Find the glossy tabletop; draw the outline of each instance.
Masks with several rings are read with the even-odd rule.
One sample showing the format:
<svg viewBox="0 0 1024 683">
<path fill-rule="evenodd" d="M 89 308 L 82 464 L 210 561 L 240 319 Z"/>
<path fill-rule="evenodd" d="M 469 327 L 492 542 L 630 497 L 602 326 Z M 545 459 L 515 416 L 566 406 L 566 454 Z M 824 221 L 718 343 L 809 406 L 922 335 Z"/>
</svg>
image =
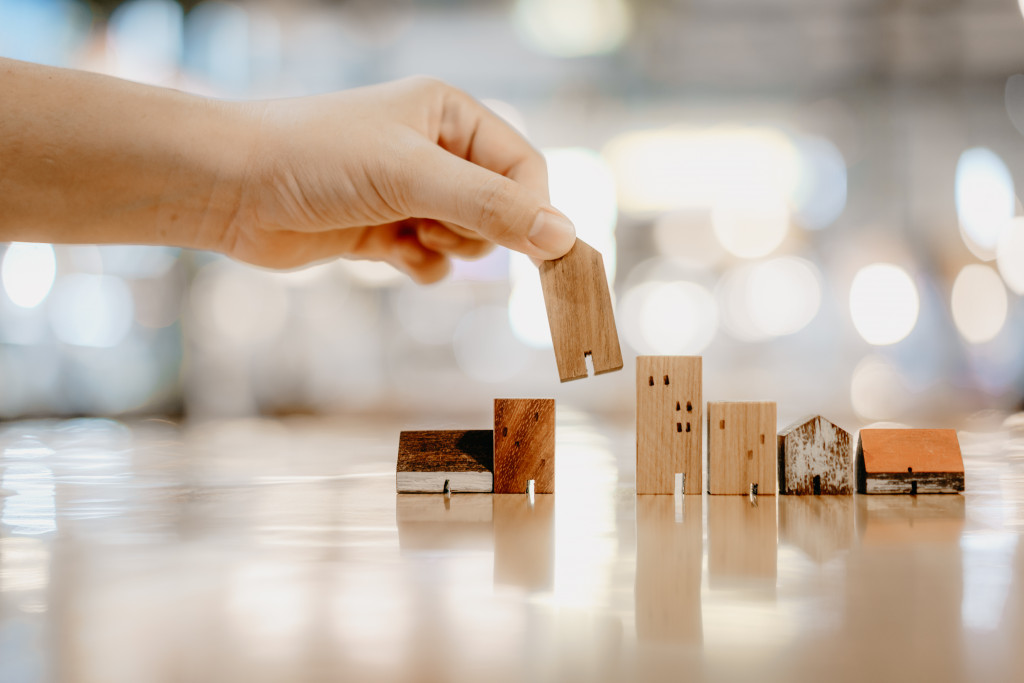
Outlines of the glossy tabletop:
<svg viewBox="0 0 1024 683">
<path fill-rule="evenodd" d="M 993 431 L 960 434 L 967 469 L 965 495 L 813 497 L 634 496 L 632 425 L 558 408 L 556 495 L 396 495 L 394 465 L 401 420 L 241 420 L 184 427 L 156 420 L 125 423 L 101 420 L 23 422 L 0 424 L 0 680 L 114 683 L 415 680 L 432 681 L 691 680 L 1024 680 L 1024 416 L 1013 416 Z"/>
</svg>

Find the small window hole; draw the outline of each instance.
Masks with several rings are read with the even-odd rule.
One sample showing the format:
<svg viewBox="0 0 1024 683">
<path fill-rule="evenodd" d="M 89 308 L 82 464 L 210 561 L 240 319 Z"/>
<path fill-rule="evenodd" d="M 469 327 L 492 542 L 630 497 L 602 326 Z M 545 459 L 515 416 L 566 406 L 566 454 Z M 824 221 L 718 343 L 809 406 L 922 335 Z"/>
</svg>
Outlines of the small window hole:
<svg viewBox="0 0 1024 683">
<path fill-rule="evenodd" d="M 911 495 L 917 495 L 917 481 L 912 481 L 911 484 Z"/>
<path fill-rule="evenodd" d="M 908 467 L 907 470 L 908 473 L 913 473 L 912 467 Z"/>
<path fill-rule="evenodd" d="M 515 447 L 520 447 L 520 441 L 515 441 Z"/>
<path fill-rule="evenodd" d="M 677 432 L 682 432 L 682 425 L 681 423 L 677 423 Z"/>
<path fill-rule="evenodd" d="M 747 452 L 747 456 L 748 460 L 753 458 L 753 450 L 748 450 Z"/>
<path fill-rule="evenodd" d="M 670 376 L 666 375 L 664 377 L 664 383 L 665 385 L 669 385 L 670 384 L 669 377 Z"/>
<path fill-rule="evenodd" d="M 649 376 L 649 386 L 654 386 L 654 383 L 653 376 Z"/>
<path fill-rule="evenodd" d="M 535 412 L 535 421 L 539 421 L 539 412 Z"/>
<path fill-rule="evenodd" d="M 687 422 L 685 431 L 688 433 L 691 431 L 691 423 Z"/>
<path fill-rule="evenodd" d="M 507 427 L 503 427 L 502 430 L 502 436 L 505 437 L 508 435 L 508 429 Z"/>
<path fill-rule="evenodd" d="M 687 412 L 691 412 L 693 411 L 692 402 L 688 401 L 686 407 Z"/>
<path fill-rule="evenodd" d="M 760 436 L 760 443 L 763 444 L 765 443 L 765 436 L 766 435 L 762 434 Z"/>
<path fill-rule="evenodd" d="M 725 429 L 725 422 L 724 420 L 720 420 L 720 429 Z"/>
<path fill-rule="evenodd" d="M 676 411 L 680 411 L 681 410 L 681 406 L 679 402 L 677 402 L 676 405 Z"/>
</svg>

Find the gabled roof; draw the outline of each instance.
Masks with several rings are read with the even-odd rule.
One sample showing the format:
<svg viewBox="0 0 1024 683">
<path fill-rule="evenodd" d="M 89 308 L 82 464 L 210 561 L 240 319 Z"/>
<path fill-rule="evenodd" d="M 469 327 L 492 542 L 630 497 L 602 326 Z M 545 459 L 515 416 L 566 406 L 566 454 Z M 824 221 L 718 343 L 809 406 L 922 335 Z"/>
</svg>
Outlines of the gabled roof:
<svg viewBox="0 0 1024 683">
<path fill-rule="evenodd" d="M 783 437 L 812 422 L 819 419 L 829 423 L 838 430 L 846 431 L 828 419 L 820 415 L 808 415 L 795 421 L 783 429 L 777 432 L 778 436 Z"/>
<path fill-rule="evenodd" d="M 865 470 L 870 473 L 885 472 L 905 472 L 910 467 L 914 472 L 930 473 L 963 472 L 963 462 L 956 431 L 951 429 L 865 429 L 859 432 Z"/>
</svg>

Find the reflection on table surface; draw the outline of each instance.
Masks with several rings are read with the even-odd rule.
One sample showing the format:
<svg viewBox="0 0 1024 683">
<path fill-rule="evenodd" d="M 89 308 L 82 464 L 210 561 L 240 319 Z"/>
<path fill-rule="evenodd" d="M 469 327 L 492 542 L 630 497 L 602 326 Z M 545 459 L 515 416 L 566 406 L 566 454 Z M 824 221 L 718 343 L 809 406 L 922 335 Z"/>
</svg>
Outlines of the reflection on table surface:
<svg viewBox="0 0 1024 683">
<path fill-rule="evenodd" d="M 185 427 L 155 420 L 126 424 L 101 419 L 0 424 L 0 681 L 122 682 L 321 680 L 803 680 L 1017 680 L 1024 667 L 1024 434 L 1019 418 L 987 434 L 962 433 L 968 490 L 963 496 L 787 497 L 634 496 L 632 427 L 559 411 L 556 495 L 396 495 L 393 477 L 399 421 L 246 420 Z"/>
</svg>

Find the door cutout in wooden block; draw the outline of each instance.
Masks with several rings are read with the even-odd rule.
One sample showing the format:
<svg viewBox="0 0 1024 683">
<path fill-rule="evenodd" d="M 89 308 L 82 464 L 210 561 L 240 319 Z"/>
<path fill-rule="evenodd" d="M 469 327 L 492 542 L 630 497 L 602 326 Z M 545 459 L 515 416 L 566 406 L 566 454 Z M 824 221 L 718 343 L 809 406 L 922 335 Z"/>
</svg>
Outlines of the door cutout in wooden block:
<svg viewBox="0 0 1024 683">
<path fill-rule="evenodd" d="M 812 416 L 798 420 L 779 432 L 777 439 L 777 460 L 779 492 L 783 494 L 800 495 L 848 495 L 853 493 L 851 438 L 849 433 L 821 416 Z"/>
<path fill-rule="evenodd" d="M 555 399 L 494 399 L 494 493 L 528 493 L 529 481 L 534 481 L 533 492 L 539 494 L 554 493 L 555 439 Z"/>
<path fill-rule="evenodd" d="M 964 472 L 962 456 L 956 432 L 950 429 L 863 429 L 859 436 L 856 458 L 858 492 L 868 494 L 898 494 L 957 493 L 964 490 Z"/>
<path fill-rule="evenodd" d="M 684 475 L 684 493 L 701 495 L 702 489 L 702 436 L 701 432 L 702 378 L 702 358 L 698 356 L 638 356 L 636 362 L 637 408 L 636 424 L 637 428 L 636 483 L 638 494 L 673 494 L 676 472 Z"/>
<path fill-rule="evenodd" d="M 776 404 L 772 402 L 709 402 L 707 406 L 708 416 L 708 493 L 716 495 L 748 495 L 756 489 L 758 495 L 774 495 L 777 489 L 776 474 Z"/>
<path fill-rule="evenodd" d="M 594 375 L 620 370 L 623 364 L 607 280 L 601 254 L 578 238 L 572 249 L 564 256 L 555 260 L 542 262 L 540 269 L 541 283 L 560 380 L 563 382 L 588 377 L 586 356 L 591 356 Z"/>
<path fill-rule="evenodd" d="M 442 493 L 475 492 L 490 493 L 493 488 L 493 430 L 433 430 L 429 431 L 403 431 L 400 435 L 396 477 L 396 485 L 398 493 Z"/>
</svg>

